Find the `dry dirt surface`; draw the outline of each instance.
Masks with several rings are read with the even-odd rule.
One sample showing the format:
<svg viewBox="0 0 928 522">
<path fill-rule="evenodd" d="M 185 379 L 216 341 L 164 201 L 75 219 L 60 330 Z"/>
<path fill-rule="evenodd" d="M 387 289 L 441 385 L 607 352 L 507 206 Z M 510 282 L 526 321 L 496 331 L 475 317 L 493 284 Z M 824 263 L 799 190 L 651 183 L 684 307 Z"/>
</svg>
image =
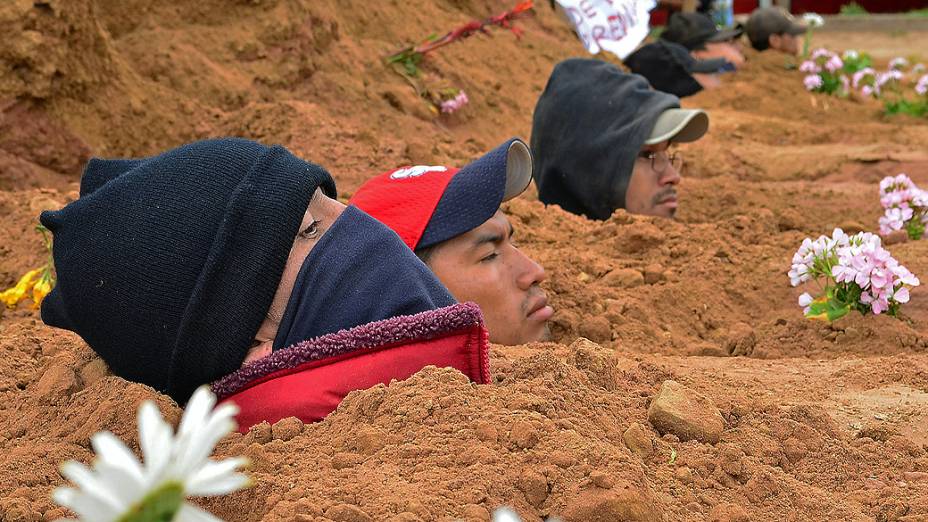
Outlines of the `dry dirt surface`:
<svg viewBox="0 0 928 522">
<path fill-rule="evenodd" d="M 853 316 L 830 326 L 804 319 L 786 275 L 791 255 L 805 236 L 877 228 L 877 183 L 883 176 L 903 172 L 928 187 L 928 124 L 909 118 L 883 118 L 878 104 L 807 94 L 783 56 L 750 54 L 747 69 L 725 79 L 725 88 L 686 99 L 685 106 L 708 108 L 712 121 L 709 137 L 683 149 L 688 159 L 678 221 L 615 215 L 606 222 L 592 222 L 540 204 L 532 192 L 507 205 L 522 248 L 547 268 L 546 288 L 556 309 L 553 343 L 492 349 L 493 385 L 475 386 L 454 370 L 427 368 L 406 381 L 353 393 L 323 422 L 306 426 L 291 418 L 223 439 L 218 454 L 249 456 L 255 487 L 228 497 L 202 503 L 225 520 L 369 521 L 486 520 L 494 506 L 512 505 L 526 521 L 556 516 L 568 521 L 928 520 L 928 288 L 916 288 L 902 318 Z M 512 7 L 497 1 L 375 2 L 320 0 L 120 0 L 8 0 L 0 4 L 0 287 L 44 261 L 43 245 L 32 229 L 40 210 L 58 207 L 75 197 L 82 164 L 91 156 L 143 156 L 198 138 L 234 134 L 283 145 L 332 171 L 344 197 L 371 175 L 405 164 L 465 163 L 511 136 L 529 137 L 533 105 L 556 61 L 585 53 L 565 23 L 541 1 L 533 18 L 517 22 L 523 37 L 498 28 L 442 49 L 421 65 L 424 86 L 464 88 L 472 102 L 457 114 L 437 116 L 381 58 L 403 44 Z M 174 421 L 181 412 L 167 397 L 114 376 L 77 336 L 43 326 L 36 312 L 22 305 L 0 319 L 0 521 L 38 521 L 69 515 L 50 501 L 50 490 L 63 483 L 57 465 L 68 458 L 90 461 L 89 435 L 108 428 L 136 447 L 135 409 L 142 400 L 154 398 Z M 923 279 L 928 279 L 928 241 L 892 245 L 892 254 Z M 908 56 L 928 48 L 924 34 L 885 36 L 878 45 Z M 840 48 L 842 34 L 821 36 Z"/>
</svg>

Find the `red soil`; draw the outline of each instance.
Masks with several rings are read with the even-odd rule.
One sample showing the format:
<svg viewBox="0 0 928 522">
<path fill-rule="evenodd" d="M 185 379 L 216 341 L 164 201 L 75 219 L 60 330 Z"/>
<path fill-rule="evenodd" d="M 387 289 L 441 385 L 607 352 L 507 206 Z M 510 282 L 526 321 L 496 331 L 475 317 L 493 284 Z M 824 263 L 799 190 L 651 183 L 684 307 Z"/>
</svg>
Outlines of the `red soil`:
<svg viewBox="0 0 928 522">
<path fill-rule="evenodd" d="M 218 454 L 251 457 L 254 488 L 203 505 L 228 520 L 485 520 L 496 505 L 511 505 L 528 521 L 555 514 L 567 520 L 928 520 L 928 293 L 917 288 L 901 319 L 853 316 L 829 326 L 803 319 L 786 274 L 792 253 L 807 235 L 876 228 L 878 179 L 904 170 L 919 184 L 928 185 L 928 125 L 911 118 L 881 118 L 879 105 L 805 94 L 799 73 L 783 69 L 784 57 L 752 54 L 749 68 L 727 79 L 725 88 L 686 99 L 685 105 L 710 109 L 712 124 L 708 138 L 684 148 L 688 163 L 677 222 L 635 217 L 620 212 L 601 224 L 543 207 L 531 193 L 507 205 L 522 247 L 547 268 L 556 343 L 493 349 L 494 385 L 474 387 L 452 370 L 426 369 L 404 382 L 354 393 L 324 422 L 305 426 L 291 419 L 222 441 Z M 74 199 L 82 164 L 89 156 L 144 156 L 192 139 L 231 134 L 279 143 L 332 171 L 345 197 L 369 176 L 405 163 L 463 163 L 511 136 L 529 137 L 532 108 L 555 62 L 585 53 L 569 28 L 541 1 L 534 18 L 518 22 L 524 37 L 496 29 L 431 54 L 422 67 L 425 87 L 463 87 L 472 102 L 458 114 L 437 117 L 381 59 L 404 44 L 512 6 L 486 0 L 445 0 L 425 5 L 297 0 L 162 2 L 83 0 L 37 2 L 16 0 L 0 6 L 0 208 L 4 233 L 0 248 L 0 287 L 45 261 L 43 247 L 33 228 L 38 212 Z M 64 482 L 56 467 L 67 458 L 90 461 L 89 435 L 106 428 L 135 444 L 135 407 L 151 397 L 175 420 L 181 412 L 167 397 L 113 376 L 77 336 L 43 326 L 36 313 L 23 304 L 0 320 L 0 520 L 44 520 L 68 514 L 51 503 L 49 491 Z M 709 400 L 725 419 L 719 443 L 706 443 L 660 434 L 648 421 L 648 408 L 668 378 Z M 928 242 L 893 244 L 893 255 L 923 279 L 928 272 Z M 923 38 L 899 42 L 901 55 L 925 49 Z"/>
</svg>

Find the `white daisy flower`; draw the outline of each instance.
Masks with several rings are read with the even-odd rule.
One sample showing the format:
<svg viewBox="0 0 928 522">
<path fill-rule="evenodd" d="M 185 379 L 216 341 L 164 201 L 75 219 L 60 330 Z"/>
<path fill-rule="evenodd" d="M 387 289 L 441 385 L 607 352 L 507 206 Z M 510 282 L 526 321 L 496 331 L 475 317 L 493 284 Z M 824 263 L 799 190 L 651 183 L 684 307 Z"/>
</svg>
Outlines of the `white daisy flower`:
<svg viewBox="0 0 928 522">
<path fill-rule="evenodd" d="M 511 509 L 507 507 L 499 507 L 493 512 L 492 517 L 492 522 L 521 522 L 521 519 L 516 512 Z"/>
<path fill-rule="evenodd" d="M 823 26 L 825 24 L 824 17 L 815 13 L 809 12 L 804 14 L 803 14 L 802 18 L 806 25 L 814 28 Z"/>
<path fill-rule="evenodd" d="M 68 461 L 61 466 L 61 473 L 78 487 L 59 487 L 52 494 L 54 501 L 76 513 L 81 521 L 104 522 L 137 522 L 151 520 L 182 522 L 214 522 L 220 519 L 184 500 L 190 496 L 214 496 L 230 493 L 250 485 L 250 478 L 235 471 L 249 462 L 243 457 L 215 461 L 208 459 L 218 441 L 237 427 L 234 418 L 239 409 L 231 404 L 224 404 L 214 409 L 216 398 L 206 385 L 195 391 L 184 412 L 176 436 L 152 401 L 145 401 L 138 410 L 139 442 L 144 458 L 144 466 L 120 439 L 108 431 L 98 432 L 90 439 L 96 455 L 92 470 L 77 461 Z"/>
</svg>

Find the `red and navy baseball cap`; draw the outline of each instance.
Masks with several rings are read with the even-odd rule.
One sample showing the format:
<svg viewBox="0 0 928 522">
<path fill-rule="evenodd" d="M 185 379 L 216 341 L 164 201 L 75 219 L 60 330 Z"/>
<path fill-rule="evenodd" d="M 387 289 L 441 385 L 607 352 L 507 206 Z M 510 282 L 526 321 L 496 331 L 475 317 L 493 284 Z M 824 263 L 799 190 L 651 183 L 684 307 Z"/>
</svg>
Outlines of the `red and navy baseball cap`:
<svg viewBox="0 0 928 522">
<path fill-rule="evenodd" d="M 520 139 L 512 138 L 478 159 L 459 169 L 445 166 L 416 166 L 400 168 L 383 173 L 367 181 L 354 195 L 349 202 L 391 228 L 413 250 L 429 247 L 460 235 L 480 226 L 494 215 L 502 203 L 519 195 L 527 188 L 532 178 L 532 157 L 529 147 Z"/>
</svg>

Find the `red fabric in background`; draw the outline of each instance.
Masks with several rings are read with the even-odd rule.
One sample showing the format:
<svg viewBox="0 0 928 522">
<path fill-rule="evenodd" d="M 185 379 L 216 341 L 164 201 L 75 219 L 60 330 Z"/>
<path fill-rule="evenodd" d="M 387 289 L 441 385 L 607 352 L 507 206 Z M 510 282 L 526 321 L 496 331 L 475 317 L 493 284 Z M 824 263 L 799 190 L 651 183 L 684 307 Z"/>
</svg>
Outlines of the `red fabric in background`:
<svg viewBox="0 0 928 522">
<path fill-rule="evenodd" d="M 928 8 L 928 0 L 857 0 L 858 4 L 865 8 L 868 12 L 879 13 L 903 12 L 917 9 Z M 843 5 L 850 4 L 852 0 L 791 0 L 791 12 L 798 14 L 809 12 L 814 12 L 820 14 L 838 14 Z M 733 7 L 735 14 L 749 14 L 760 5 L 758 0 L 734 0 Z M 651 26 L 664 26 L 668 17 L 667 9 L 659 8 L 651 12 Z"/>
<path fill-rule="evenodd" d="M 667 20 L 668 16 L 667 10 L 659 8 L 651 11 L 650 16 L 650 26 L 661 26 L 665 25 Z"/>
<path fill-rule="evenodd" d="M 856 2 L 869 12 L 876 13 L 884 13 L 901 12 L 928 7 L 928 1 L 924 0 L 856 0 Z M 850 0 L 792 0 L 791 5 L 791 11 L 794 13 L 815 12 L 819 14 L 835 14 L 839 13 L 841 6 L 852 3 Z"/>
<path fill-rule="evenodd" d="M 733 5 L 733 9 L 735 14 L 748 14 L 750 13 L 759 6 L 759 2 L 756 0 L 734 0 Z"/>
<path fill-rule="evenodd" d="M 319 421 L 332 412 L 349 392 L 369 388 L 378 384 L 388 384 L 393 379 L 404 380 L 428 365 L 456 368 L 478 384 L 490 383 L 488 355 L 488 338 L 485 328 L 480 324 L 430 340 L 362 349 L 334 357 L 306 362 L 295 367 L 283 369 L 256 380 L 243 389 L 220 402 L 232 401 L 241 408 L 237 420 L 240 432 L 247 432 L 248 428 L 263 421 L 273 424 L 282 418 L 295 417 L 306 423 Z"/>
</svg>

